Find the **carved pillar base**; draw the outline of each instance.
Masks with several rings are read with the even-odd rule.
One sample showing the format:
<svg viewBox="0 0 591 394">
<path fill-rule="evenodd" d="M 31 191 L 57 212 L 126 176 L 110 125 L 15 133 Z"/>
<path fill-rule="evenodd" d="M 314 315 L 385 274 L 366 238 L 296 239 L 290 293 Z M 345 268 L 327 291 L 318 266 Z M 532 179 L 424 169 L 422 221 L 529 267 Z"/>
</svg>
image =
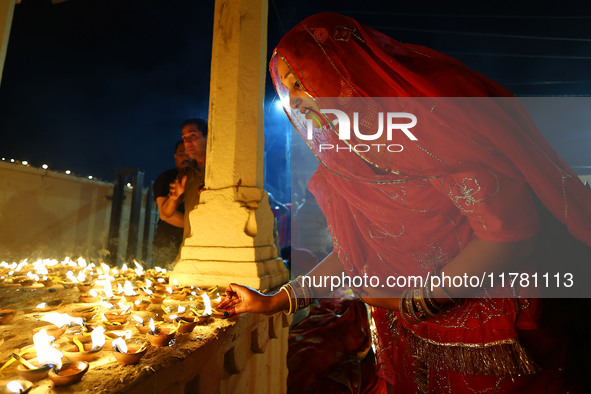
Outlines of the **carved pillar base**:
<svg viewBox="0 0 591 394">
<path fill-rule="evenodd" d="M 259 289 L 270 289 L 276 287 L 289 280 L 289 272 L 285 267 L 281 258 L 278 258 L 273 236 L 274 218 L 268 202 L 267 194 L 264 190 L 254 187 L 241 187 L 238 186 L 219 190 L 205 190 L 201 195 L 198 207 L 190 212 L 191 234 L 184 242 L 180 254 L 180 259 L 171 274 L 171 279 L 176 279 L 180 284 L 225 286 L 233 282 Z"/>
</svg>

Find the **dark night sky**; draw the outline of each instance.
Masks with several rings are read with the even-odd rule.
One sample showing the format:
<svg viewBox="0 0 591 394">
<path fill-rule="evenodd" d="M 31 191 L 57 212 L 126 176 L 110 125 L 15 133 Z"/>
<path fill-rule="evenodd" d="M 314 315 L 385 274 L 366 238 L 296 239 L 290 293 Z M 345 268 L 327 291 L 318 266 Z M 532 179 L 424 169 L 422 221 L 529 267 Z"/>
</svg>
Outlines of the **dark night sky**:
<svg viewBox="0 0 591 394">
<path fill-rule="evenodd" d="M 163 170 L 172 166 L 173 143 L 180 137 L 180 122 L 187 117 L 207 117 L 214 0 L 73 0 L 53 5 L 48 1 L 23 0 L 16 7 L 0 91 L 0 157 L 28 160 L 34 167 L 46 163 L 54 170 L 70 169 L 80 175 L 92 175 L 111 181 L 117 168 L 138 167 L 145 170 L 147 179 L 153 179 Z M 501 1 L 479 4 L 463 1 L 403 2 L 383 1 L 295 1 L 269 0 L 269 54 L 284 33 L 305 17 L 316 12 L 331 11 L 347 14 L 399 40 L 428 46 L 458 58 L 472 68 L 505 85 L 518 96 L 591 96 L 591 6 L 558 5 L 556 1 Z M 576 128 L 547 137 L 572 166 L 590 165 L 591 131 Z M 270 107 L 266 111 L 266 146 L 277 153 L 288 138 L 285 123 Z M 268 101 L 273 99 L 272 87 L 267 80 Z"/>
</svg>

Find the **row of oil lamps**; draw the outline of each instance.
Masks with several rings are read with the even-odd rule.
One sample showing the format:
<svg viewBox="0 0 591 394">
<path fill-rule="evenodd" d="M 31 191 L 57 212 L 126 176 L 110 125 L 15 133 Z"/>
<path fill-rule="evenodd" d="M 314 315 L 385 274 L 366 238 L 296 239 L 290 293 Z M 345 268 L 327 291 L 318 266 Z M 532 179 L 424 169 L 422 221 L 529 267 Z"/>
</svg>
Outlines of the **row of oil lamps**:
<svg viewBox="0 0 591 394">
<path fill-rule="evenodd" d="M 23 379 L 3 381 L 0 385 L 0 393 L 22 393 L 31 389 L 36 381 L 49 377 L 56 386 L 71 384 L 80 381 L 89 368 L 89 362 L 95 359 L 102 350 L 111 350 L 119 365 L 137 364 L 147 352 L 148 346 L 163 347 L 175 342 L 176 333 L 190 333 L 197 325 L 204 324 L 213 317 L 209 295 L 216 296 L 218 303 L 221 299 L 216 287 L 205 290 L 191 286 L 178 286 L 175 280 L 170 284 L 166 270 L 158 268 L 146 270 L 134 260 L 133 267 L 112 268 L 103 263 L 96 265 L 81 258 L 75 261 L 67 258 L 63 261 L 51 260 L 40 260 L 30 263 L 26 260 L 20 263 L 0 262 L 0 283 L 16 286 L 33 286 L 37 283 L 47 287 L 61 285 L 67 288 L 77 287 L 80 294 L 80 302 L 87 305 L 75 308 L 68 313 L 59 313 L 54 311 L 62 306 L 62 300 L 47 301 L 37 305 L 33 313 L 48 312 L 38 319 L 52 324 L 34 329 L 33 345 L 22 348 L 19 353 L 12 353 L 9 359 L 0 368 L 0 372 L 17 361 L 16 373 Z M 145 338 L 141 343 L 126 343 L 132 336 L 131 330 L 125 330 L 130 320 Z M 0 324 L 8 324 L 16 314 L 16 310 L 0 310 Z M 148 322 L 137 314 L 146 314 L 150 306 L 158 311 L 153 317 L 163 319 L 156 322 L 151 316 Z M 58 350 L 55 341 L 63 335 L 71 342 Z M 173 307 L 162 304 L 166 301 L 178 301 Z M 64 355 L 69 361 L 62 364 Z M 204 309 L 200 314 L 197 309 Z"/>
</svg>

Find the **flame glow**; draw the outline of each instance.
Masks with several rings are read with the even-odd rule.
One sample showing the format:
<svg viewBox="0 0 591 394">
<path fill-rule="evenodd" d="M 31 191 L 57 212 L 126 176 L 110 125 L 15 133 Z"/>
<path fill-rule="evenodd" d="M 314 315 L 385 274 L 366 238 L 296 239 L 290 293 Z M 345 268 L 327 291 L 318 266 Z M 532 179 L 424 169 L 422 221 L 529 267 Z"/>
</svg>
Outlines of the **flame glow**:
<svg viewBox="0 0 591 394">
<path fill-rule="evenodd" d="M 100 326 L 93 330 L 91 334 L 92 344 L 92 349 L 98 348 L 102 348 L 103 347 L 105 343 L 105 339 L 104 334 L 105 330 L 104 327 Z"/>
<path fill-rule="evenodd" d="M 112 341 L 112 345 L 115 350 L 116 348 L 119 352 L 123 353 L 127 353 L 128 349 L 125 340 L 121 337 L 118 338 Z"/>
<path fill-rule="evenodd" d="M 124 288 L 124 294 L 128 296 L 132 296 L 136 295 L 136 294 L 130 281 L 125 281 Z"/>
<path fill-rule="evenodd" d="M 15 393 L 20 393 L 24 391 L 25 390 L 23 386 L 17 381 L 10 381 L 6 386 L 6 387 L 10 392 Z"/>
<path fill-rule="evenodd" d="M 60 328 L 64 326 L 75 325 L 79 325 L 81 326 L 85 324 L 82 318 L 76 318 L 72 317 L 67 314 L 63 314 L 56 312 L 51 312 L 42 317 L 40 320 L 51 323 L 55 325 Z"/>
<path fill-rule="evenodd" d="M 142 318 L 136 315 L 132 315 L 133 320 L 134 319 L 139 323 L 143 325 L 144 321 Z"/>
<path fill-rule="evenodd" d="M 111 282 L 108 278 L 107 280 L 104 281 L 104 291 L 107 298 L 113 298 L 114 294 L 113 293 Z"/>
<path fill-rule="evenodd" d="M 212 315 L 212 311 L 211 304 L 209 296 L 205 293 L 203 293 L 202 296 L 203 302 L 204 300 L 204 305 L 205 309 L 202 315 L 203 316 L 210 316 Z"/>
<path fill-rule="evenodd" d="M 151 332 L 155 332 L 156 329 L 155 326 L 154 322 L 152 318 L 150 318 L 149 327 L 151 331 Z"/>
<path fill-rule="evenodd" d="M 58 366 L 58 371 L 61 367 L 61 361 L 63 354 L 49 344 L 55 339 L 48 335 L 46 330 L 42 329 L 37 333 L 33 337 L 34 345 L 37 355 L 38 365 L 54 364 Z"/>
</svg>

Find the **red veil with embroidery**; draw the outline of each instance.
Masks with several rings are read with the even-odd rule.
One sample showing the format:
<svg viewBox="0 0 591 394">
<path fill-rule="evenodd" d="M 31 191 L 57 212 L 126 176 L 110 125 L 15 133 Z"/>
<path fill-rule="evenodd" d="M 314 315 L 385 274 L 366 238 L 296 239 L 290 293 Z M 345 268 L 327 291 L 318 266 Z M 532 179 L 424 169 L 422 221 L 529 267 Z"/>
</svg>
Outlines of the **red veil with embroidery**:
<svg viewBox="0 0 591 394">
<path fill-rule="evenodd" d="M 418 140 L 412 141 L 400 132 L 389 142 L 404 146 L 404 152 L 395 153 L 321 149 L 322 144 L 345 147 L 361 142 L 354 134 L 349 142 L 341 141 L 329 121 L 308 137 L 308 122 L 301 112 L 286 105 L 285 110 L 293 125 L 316 155 L 320 164 L 309 185 L 327 218 L 335 250 L 345 270 L 352 274 L 385 275 L 426 275 L 448 264 L 474 236 L 490 241 L 507 242 L 527 239 L 539 232 L 539 220 L 535 202 L 536 197 L 578 239 L 591 247 L 591 194 L 579 180 L 574 172 L 553 150 L 509 91 L 450 57 L 421 46 L 400 43 L 345 16 L 326 13 L 309 17 L 294 28 L 281 40 L 270 63 L 270 68 L 278 95 L 287 103 L 289 94 L 277 72 L 277 61 L 283 59 L 308 95 L 322 108 L 336 107 L 361 114 L 360 127 L 375 131 L 376 114 L 389 105 L 402 106 L 422 121 L 415 129 Z M 396 319 L 396 313 L 374 308 L 371 313 L 378 331 L 375 341 L 382 376 L 398 387 L 412 389 L 403 382 L 417 370 L 424 368 L 451 371 L 447 382 L 430 380 L 429 385 L 451 385 L 450 380 L 466 374 L 488 375 L 494 377 L 535 373 L 535 365 L 517 341 L 518 329 L 535 329 L 539 306 L 535 300 L 481 298 L 469 300 L 442 316 L 417 325 L 408 325 Z M 465 107 L 476 107 L 475 116 L 465 116 Z"/>
</svg>

